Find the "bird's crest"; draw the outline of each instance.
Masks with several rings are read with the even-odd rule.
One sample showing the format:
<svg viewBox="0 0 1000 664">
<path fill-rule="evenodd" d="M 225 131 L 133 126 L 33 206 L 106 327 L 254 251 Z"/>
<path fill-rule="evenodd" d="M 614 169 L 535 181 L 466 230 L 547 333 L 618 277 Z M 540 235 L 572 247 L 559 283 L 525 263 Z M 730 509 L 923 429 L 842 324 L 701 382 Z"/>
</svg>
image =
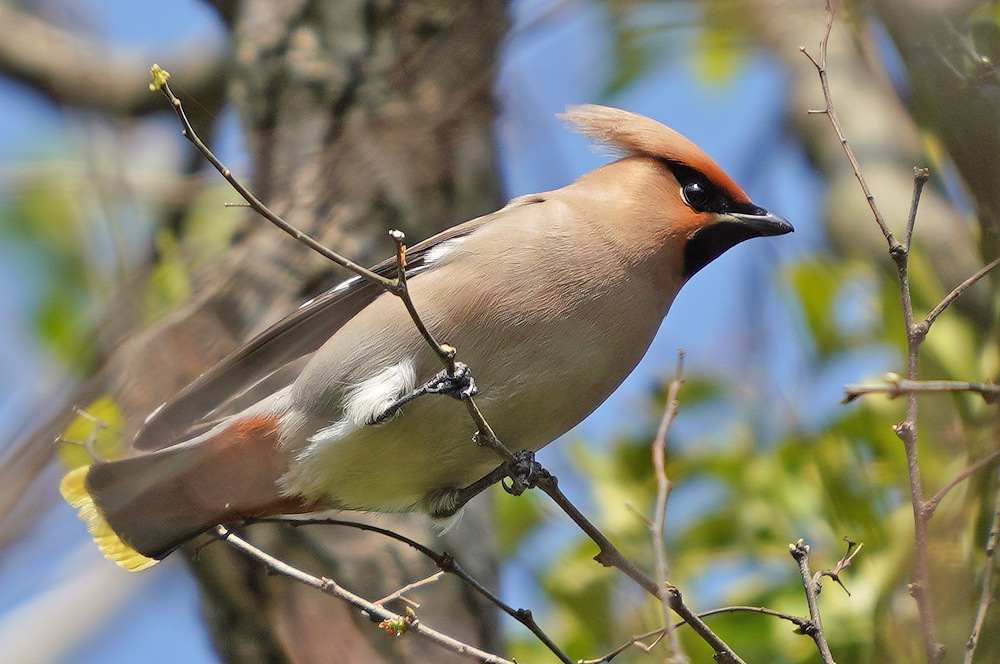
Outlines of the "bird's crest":
<svg viewBox="0 0 1000 664">
<path fill-rule="evenodd" d="M 569 106 L 559 117 L 572 125 L 574 130 L 610 148 L 613 152 L 623 156 L 648 156 L 692 168 L 702 174 L 711 182 L 725 191 L 734 202 L 742 203 L 751 201 L 740 187 L 726 174 L 718 164 L 693 142 L 678 132 L 648 117 L 615 108 L 592 104 Z"/>
</svg>

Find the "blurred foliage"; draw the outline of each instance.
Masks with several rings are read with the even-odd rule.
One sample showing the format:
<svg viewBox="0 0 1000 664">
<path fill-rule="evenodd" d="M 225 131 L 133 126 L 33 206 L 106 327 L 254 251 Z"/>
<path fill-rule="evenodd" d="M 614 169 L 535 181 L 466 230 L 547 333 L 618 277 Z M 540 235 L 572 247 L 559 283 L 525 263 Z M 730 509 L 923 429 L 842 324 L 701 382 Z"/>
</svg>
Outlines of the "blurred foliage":
<svg viewBox="0 0 1000 664">
<path fill-rule="evenodd" d="M 24 287 L 38 291 L 30 298 L 35 335 L 55 360 L 73 372 L 83 375 L 91 371 L 100 351 L 93 332 L 103 327 L 116 328 L 148 324 L 181 305 L 192 293 L 191 271 L 213 258 L 231 244 L 243 212 L 223 207 L 231 189 L 223 183 L 201 189 L 190 201 L 173 201 L 157 196 L 155 190 L 135 189 L 120 193 L 122 201 L 105 198 L 100 192 L 125 188 L 123 182 L 107 183 L 97 168 L 93 171 L 69 172 L 58 162 L 43 156 L 5 190 L 0 205 L 0 241 L 17 246 L 17 252 L 28 264 Z M 181 179 L 175 174 L 152 173 L 165 191 L 170 183 Z M 67 160 L 86 161 L 81 154 Z M 139 173 L 132 175 L 139 181 L 148 174 Z M 164 223 L 176 215 L 177 224 Z M 138 307 L 131 307 L 132 298 L 137 298 Z"/>
<path fill-rule="evenodd" d="M 71 182 L 54 174 L 31 177 L 14 195 L 4 199 L 0 214 L 0 236 L 4 242 L 20 245 L 31 256 L 37 279 L 33 280 L 40 291 L 32 316 L 37 337 L 62 363 L 75 370 L 85 371 L 92 361 L 92 340 L 88 332 L 86 311 L 93 273 L 86 257 L 85 220 Z"/>
<path fill-rule="evenodd" d="M 749 6 L 732 0 L 664 0 L 656 3 L 645 0 L 604 0 L 614 41 L 612 70 L 604 95 L 611 95 L 634 83 L 653 63 L 675 60 L 691 62 L 701 80 L 714 85 L 727 83 L 737 75 L 750 48 L 747 30 L 750 23 L 746 14 Z M 679 38 L 685 31 L 694 31 L 694 42 Z M 678 50 L 693 44 L 693 57 Z"/>
</svg>

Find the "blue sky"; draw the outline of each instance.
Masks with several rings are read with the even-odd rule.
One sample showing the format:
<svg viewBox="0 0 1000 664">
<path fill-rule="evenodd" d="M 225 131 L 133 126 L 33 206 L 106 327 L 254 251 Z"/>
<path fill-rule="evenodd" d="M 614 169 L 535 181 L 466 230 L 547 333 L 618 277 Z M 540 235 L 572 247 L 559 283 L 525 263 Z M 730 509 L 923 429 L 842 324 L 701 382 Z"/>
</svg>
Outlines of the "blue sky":
<svg viewBox="0 0 1000 664">
<path fill-rule="evenodd" d="M 789 219 L 797 227 L 794 235 L 742 244 L 698 274 L 681 293 L 645 360 L 615 396 L 568 437 L 600 440 L 645 422 L 648 390 L 673 369 L 677 348 L 685 348 L 691 370 L 755 382 L 754 390 L 813 419 L 822 419 L 839 402 L 839 385 L 856 376 L 870 358 L 858 358 L 818 382 L 809 373 L 794 317 L 782 298 L 775 268 L 820 246 L 821 184 L 786 128 L 785 75 L 772 59 L 751 54 L 727 82 L 708 84 L 697 70 L 693 58 L 657 62 L 612 98 L 601 97 L 610 71 L 612 40 L 606 16 L 598 3 L 562 2 L 556 15 L 546 15 L 549 1 L 523 0 L 515 4 L 514 29 L 505 43 L 495 90 L 501 112 L 495 130 L 506 196 L 558 187 L 607 160 L 553 117 L 568 104 L 599 101 L 649 115 L 690 136 L 721 164 L 757 203 Z M 50 627 L 66 645 L 39 652 L 22 652 L 23 661 L 75 664 L 132 662 L 137 651 L 151 664 L 182 661 L 193 664 L 216 662 L 197 617 L 197 597 L 179 559 L 125 580 L 87 544 L 83 527 L 61 503 L 20 544 L 0 555 L 0 644 L 52 609 L 46 602 L 53 587 L 79 586 L 79 598 L 99 587 L 120 595 L 102 615 L 63 615 L 68 622 Z M 53 388 L 52 372 L 26 330 L 24 317 L 34 295 L 31 264 L 10 247 L 0 247 L 0 367 L 0 427 L 13 428 L 31 402 Z M 88 28 L 122 46 L 142 50 L 153 61 L 182 42 L 216 39 L 219 29 L 211 13 L 198 2 L 151 3 L 93 0 L 74 12 L 86 17 Z M 0 165 L 4 169 L 57 152 L 75 123 L 21 86 L 0 80 Z M 692 51 L 676 45 L 696 36 L 692 28 L 669 31 L 670 53 Z M 566 464 L 553 444 L 543 455 L 542 461 L 562 473 Z M 506 575 L 505 591 L 516 596 L 524 574 L 514 567 Z M 760 348 L 766 364 L 746 367 L 746 348 Z M 681 417 L 676 432 L 697 431 L 698 421 Z M 238 141 L 229 136 L 223 154 L 238 159 Z M 778 408 L 766 426 L 781 429 L 784 411 Z"/>
</svg>

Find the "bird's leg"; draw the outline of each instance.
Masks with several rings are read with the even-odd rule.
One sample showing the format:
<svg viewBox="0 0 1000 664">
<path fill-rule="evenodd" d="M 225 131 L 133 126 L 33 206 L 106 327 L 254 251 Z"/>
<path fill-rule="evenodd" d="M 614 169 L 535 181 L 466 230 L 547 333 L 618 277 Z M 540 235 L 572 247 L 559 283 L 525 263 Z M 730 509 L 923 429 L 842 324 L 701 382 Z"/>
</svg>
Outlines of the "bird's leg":
<svg viewBox="0 0 1000 664">
<path fill-rule="evenodd" d="M 473 498 L 483 491 L 507 476 L 507 464 L 501 464 L 489 474 L 477 481 L 465 487 L 459 488 L 448 488 L 434 492 L 425 498 L 426 511 L 433 519 L 446 519 L 452 517 L 460 510 Z"/>
<path fill-rule="evenodd" d="M 477 495 L 499 481 L 507 493 L 519 495 L 529 488 L 533 488 L 546 472 L 534 458 L 534 452 L 523 450 L 516 453 L 513 462 L 503 463 L 486 476 L 464 488 L 450 488 L 430 494 L 425 501 L 427 511 L 434 519 L 445 519 L 453 516 Z M 503 483 L 504 479 L 510 477 L 510 484 Z"/>
<path fill-rule="evenodd" d="M 444 394 L 459 400 L 466 400 L 477 394 L 478 390 L 469 368 L 464 362 L 454 362 L 454 372 L 447 368 L 439 372 L 427 382 L 389 404 L 382 412 L 375 415 L 365 423 L 369 425 L 376 425 L 384 422 L 393 416 L 406 404 L 424 394 Z"/>
</svg>

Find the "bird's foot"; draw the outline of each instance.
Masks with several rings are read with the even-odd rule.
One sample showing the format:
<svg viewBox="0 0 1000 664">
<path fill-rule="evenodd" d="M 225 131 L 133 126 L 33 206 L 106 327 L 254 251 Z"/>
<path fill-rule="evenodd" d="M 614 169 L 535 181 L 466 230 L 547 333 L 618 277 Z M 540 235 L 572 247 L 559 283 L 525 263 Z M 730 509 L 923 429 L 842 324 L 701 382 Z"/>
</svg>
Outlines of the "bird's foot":
<svg viewBox="0 0 1000 664">
<path fill-rule="evenodd" d="M 479 392 L 468 365 L 461 362 L 454 362 L 454 371 L 447 369 L 442 370 L 421 387 L 426 393 L 435 394 L 445 394 L 459 400 L 468 400 Z"/>
<path fill-rule="evenodd" d="M 424 384 L 389 404 L 383 411 L 372 416 L 365 424 L 374 425 L 383 423 L 395 415 L 404 405 L 425 394 L 444 394 L 459 400 L 466 400 L 474 396 L 479 392 L 468 365 L 461 362 L 454 362 L 454 372 L 447 368 L 439 372 Z"/>
<path fill-rule="evenodd" d="M 535 459 L 534 452 L 527 450 L 521 450 L 514 454 L 515 459 L 504 465 L 505 474 L 510 480 L 509 484 L 502 482 L 502 486 L 509 494 L 518 496 L 528 489 L 534 488 L 547 472 Z"/>
<path fill-rule="evenodd" d="M 452 487 L 432 492 L 425 497 L 424 508 L 429 515 L 436 519 L 447 519 L 453 516 L 473 498 L 487 488 L 499 481 L 507 492 L 513 495 L 519 495 L 528 489 L 532 488 L 548 474 L 534 458 L 534 452 L 523 450 L 514 454 L 515 458 L 511 462 L 502 464 L 487 475 L 470 485 L 459 488 Z M 503 481 L 507 478 L 511 480 L 509 484 Z"/>
</svg>

